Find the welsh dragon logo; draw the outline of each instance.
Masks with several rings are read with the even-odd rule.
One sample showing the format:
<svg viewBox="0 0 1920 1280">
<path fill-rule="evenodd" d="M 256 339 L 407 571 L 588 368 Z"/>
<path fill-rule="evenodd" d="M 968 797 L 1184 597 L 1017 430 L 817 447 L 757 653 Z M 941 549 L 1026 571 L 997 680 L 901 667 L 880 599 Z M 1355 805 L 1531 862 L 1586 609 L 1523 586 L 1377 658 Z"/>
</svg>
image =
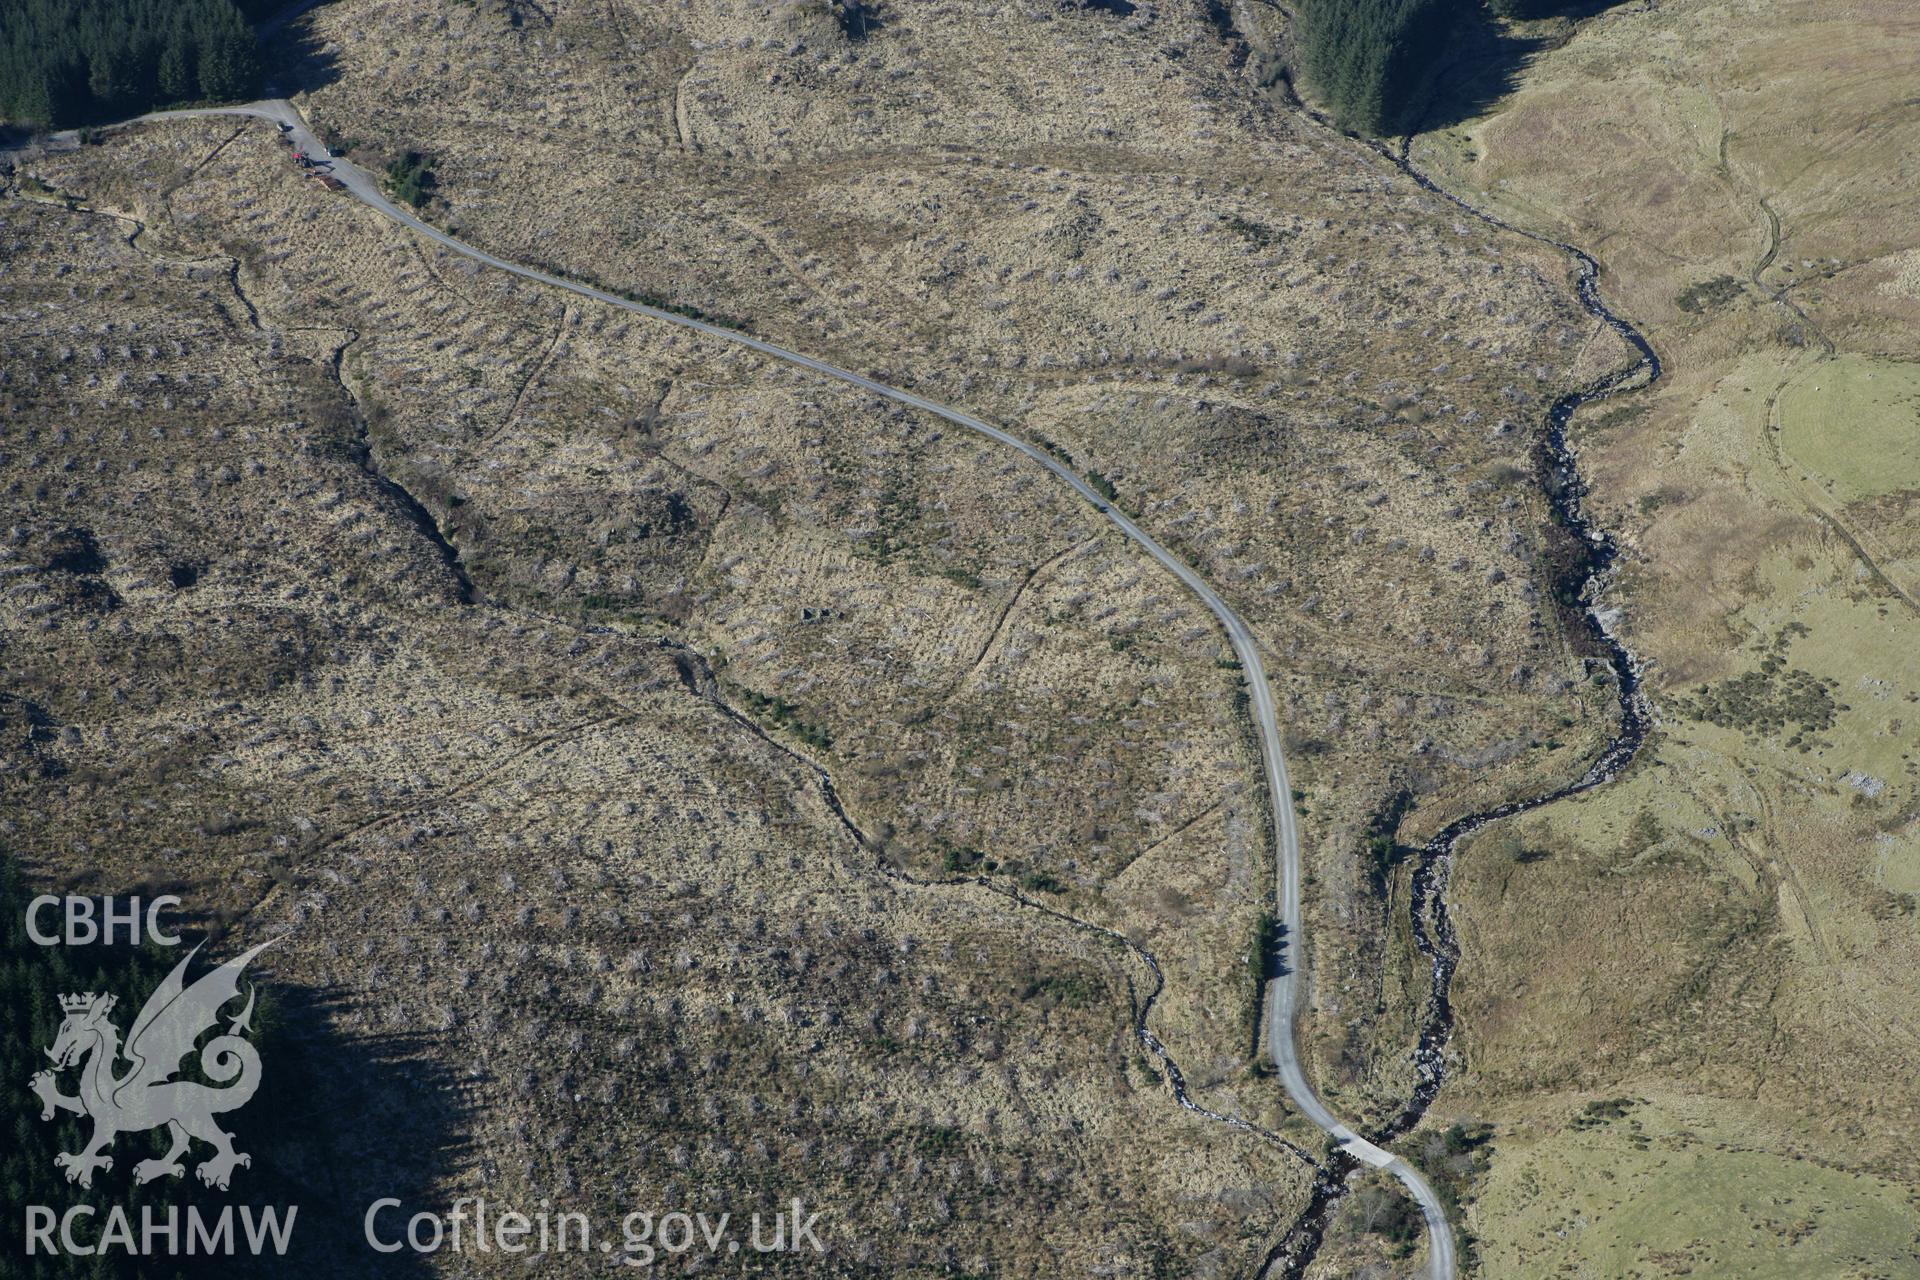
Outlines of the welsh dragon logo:
<svg viewBox="0 0 1920 1280">
<path fill-rule="evenodd" d="M 204 1184 L 226 1190 L 235 1167 L 251 1165 L 250 1155 L 237 1151 L 214 1117 L 243 1107 L 257 1090 L 261 1070 L 258 1052 L 243 1036 L 250 1031 L 255 994 L 250 987 L 244 1009 L 229 1021 L 227 1032 L 199 1047 L 199 1070 L 215 1085 L 173 1079 L 205 1033 L 217 1026 L 222 1008 L 239 995 L 239 978 L 245 966 L 271 942 L 262 944 L 186 985 L 184 975 L 199 947 L 182 959 L 144 1004 L 122 1046 L 119 1030 L 109 1018 L 117 997 L 92 993 L 61 996 L 64 1019 L 48 1054 L 56 1068 L 35 1073 L 29 1086 L 42 1100 L 44 1121 L 61 1110 L 90 1117 L 95 1127 L 83 1150 L 54 1157 L 69 1181 L 90 1188 L 94 1171 L 112 1168 L 112 1157 L 107 1154 L 118 1134 L 167 1127 L 171 1148 L 162 1158 L 139 1161 L 134 1170 L 135 1181 L 143 1184 L 163 1175 L 178 1177 L 185 1172 L 181 1159 L 195 1138 L 215 1149 L 194 1171 Z M 72 1096 L 58 1092 L 57 1074 L 79 1064 L 79 1092 Z"/>
</svg>

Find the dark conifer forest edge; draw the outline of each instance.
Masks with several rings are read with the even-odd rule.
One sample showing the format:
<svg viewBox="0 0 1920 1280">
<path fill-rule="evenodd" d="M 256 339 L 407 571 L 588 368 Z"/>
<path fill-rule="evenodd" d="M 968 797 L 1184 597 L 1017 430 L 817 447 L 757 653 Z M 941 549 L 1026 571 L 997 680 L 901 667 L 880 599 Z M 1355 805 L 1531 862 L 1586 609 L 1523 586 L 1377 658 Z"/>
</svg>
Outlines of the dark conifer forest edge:
<svg viewBox="0 0 1920 1280">
<path fill-rule="evenodd" d="M 108 122 L 162 107 L 192 102 L 244 100 L 258 95 L 264 58 L 250 23 L 276 7 L 280 0 L 0 0 L 0 121 L 56 128 Z M 1596 8 L 1592 0 L 1301 0 L 1296 33 L 1301 83 L 1343 128 L 1374 135 L 1405 131 L 1434 66 L 1467 24 L 1493 16 L 1530 20 Z"/>
<path fill-rule="evenodd" d="M 0 118 L 17 123 L 61 127 L 107 122 L 166 106 L 196 101 L 245 99 L 259 94 L 264 61 L 251 22 L 276 5 L 271 0 L 0 0 Z"/>
</svg>

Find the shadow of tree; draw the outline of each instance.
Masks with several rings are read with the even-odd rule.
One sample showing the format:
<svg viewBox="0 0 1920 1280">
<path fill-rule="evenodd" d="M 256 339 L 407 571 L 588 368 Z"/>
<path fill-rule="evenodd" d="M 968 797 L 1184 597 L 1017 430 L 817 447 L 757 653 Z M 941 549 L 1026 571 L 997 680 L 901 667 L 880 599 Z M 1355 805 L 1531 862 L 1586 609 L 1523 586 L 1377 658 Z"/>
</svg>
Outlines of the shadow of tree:
<svg viewBox="0 0 1920 1280">
<path fill-rule="evenodd" d="M 1446 54 L 1430 75 L 1424 95 L 1401 123 L 1401 132 L 1418 133 L 1451 127 L 1485 115 L 1517 88 L 1522 74 L 1533 56 L 1566 41 L 1567 29 L 1502 25 L 1483 4 L 1465 5 L 1463 15 Z M 1617 6 L 1621 0 L 1575 0 L 1539 6 L 1540 15 L 1578 21 Z"/>
<path fill-rule="evenodd" d="M 836 21 L 850 42 L 862 43 L 889 24 L 890 16 L 882 5 L 873 0 L 841 0 L 834 10 Z"/>
<path fill-rule="evenodd" d="M 286 97 L 319 89 L 339 78 L 338 59 L 309 23 L 299 20 L 316 5 L 297 5 L 261 26 L 260 37 L 264 68 L 264 90 L 267 97 Z"/>
<path fill-rule="evenodd" d="M 241 1115 L 235 1132 L 260 1154 L 248 1175 L 261 1175 L 247 1198 L 264 1204 L 299 1204 L 298 1232 L 285 1260 L 275 1264 L 274 1274 L 327 1277 L 431 1275 L 424 1258 L 409 1251 L 381 1255 L 367 1244 L 363 1224 L 369 1204 L 389 1196 L 412 1208 L 432 1205 L 439 1180 L 466 1150 L 471 1110 L 466 1089 L 443 1063 L 435 1037 L 421 1034 L 344 1035 L 337 1028 L 345 1000 L 339 993 L 280 987 L 276 1022 L 262 1046 L 264 1087 Z"/>
</svg>

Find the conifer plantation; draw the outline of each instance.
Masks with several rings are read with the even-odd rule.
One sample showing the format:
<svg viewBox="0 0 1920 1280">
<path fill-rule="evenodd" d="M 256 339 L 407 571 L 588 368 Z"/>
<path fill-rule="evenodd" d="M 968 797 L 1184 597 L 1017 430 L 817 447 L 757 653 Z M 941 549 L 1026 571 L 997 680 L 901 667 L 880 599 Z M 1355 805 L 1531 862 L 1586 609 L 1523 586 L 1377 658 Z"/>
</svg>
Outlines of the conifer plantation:
<svg viewBox="0 0 1920 1280">
<path fill-rule="evenodd" d="M 0 0 L 0 119 L 57 127 L 108 121 L 179 102 L 244 98 L 258 93 L 262 66 L 257 41 L 243 10 L 230 0 Z"/>
<path fill-rule="evenodd" d="M 1308 85 L 1342 127 L 1380 135 L 1403 127 L 1406 115 L 1430 62 L 1459 25 L 1471 0 L 1308 0 L 1301 9 L 1301 63 Z"/>
</svg>

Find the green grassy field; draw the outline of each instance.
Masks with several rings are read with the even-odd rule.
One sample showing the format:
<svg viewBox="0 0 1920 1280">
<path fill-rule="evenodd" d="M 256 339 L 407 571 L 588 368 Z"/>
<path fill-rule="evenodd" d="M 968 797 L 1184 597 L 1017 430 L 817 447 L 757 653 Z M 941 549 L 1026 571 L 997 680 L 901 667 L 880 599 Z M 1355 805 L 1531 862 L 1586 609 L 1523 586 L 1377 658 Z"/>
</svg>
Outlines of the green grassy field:
<svg viewBox="0 0 1920 1280">
<path fill-rule="evenodd" d="M 1712 1111 L 1632 1098 L 1613 1108 L 1610 1099 L 1568 1101 L 1566 1128 L 1524 1147 L 1505 1150 L 1475 1208 L 1476 1219 L 1503 1218 L 1509 1224 L 1482 1246 L 1488 1275 L 1562 1276 L 1617 1280 L 1677 1276 L 1698 1280 L 1881 1280 L 1920 1274 L 1920 1240 L 1916 1240 L 1910 1189 L 1873 1176 L 1776 1153 L 1743 1148 Z"/>
<path fill-rule="evenodd" d="M 1495 1125 L 1494 1155 L 1470 1215 L 1485 1277 L 1805 1277 L 1816 1280 L 1920 1276 L 1920 1168 L 1909 1137 L 1920 1121 L 1911 1063 L 1920 1051 L 1912 975 L 1920 961 L 1920 760 L 1913 727 L 1920 721 L 1920 353 L 1910 270 L 1914 188 L 1899 166 L 1920 123 L 1909 102 L 1920 11 L 1888 0 L 1837 6 L 1666 0 L 1606 10 L 1536 56 L 1495 108 L 1414 141 L 1413 160 L 1486 207 L 1584 246 L 1602 263 L 1604 293 L 1659 349 L 1667 375 L 1652 391 L 1573 422 L 1591 509 L 1628 551 L 1613 594 L 1630 647 L 1644 660 L 1659 727 L 1627 778 L 1469 841 L 1455 869 L 1455 909 L 1464 951 L 1454 991 L 1465 1065 L 1438 1105 Z M 1589 1103 L 1624 1097 L 1630 1104 L 1577 1124 Z"/>
<path fill-rule="evenodd" d="M 1920 365 L 1846 354 L 1801 379 L 1783 393 L 1780 408 L 1781 442 L 1785 454 L 1836 501 L 1844 504 L 1920 487 Z"/>
</svg>

